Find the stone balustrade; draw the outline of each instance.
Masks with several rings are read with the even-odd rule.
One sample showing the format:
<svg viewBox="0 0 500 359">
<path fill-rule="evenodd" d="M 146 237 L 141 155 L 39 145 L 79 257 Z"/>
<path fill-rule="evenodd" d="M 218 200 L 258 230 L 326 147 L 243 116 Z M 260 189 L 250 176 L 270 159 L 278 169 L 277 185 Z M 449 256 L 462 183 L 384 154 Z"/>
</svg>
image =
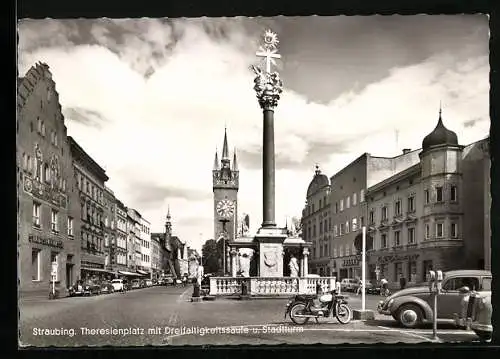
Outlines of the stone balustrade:
<svg viewBox="0 0 500 359">
<path fill-rule="evenodd" d="M 323 291 L 327 291 L 335 289 L 336 277 L 306 277 L 302 278 L 292 277 L 251 277 L 247 278 L 243 277 L 210 277 L 210 295 L 219 296 L 241 294 L 242 281 L 246 281 L 248 286 L 248 294 L 255 296 L 288 296 L 298 294 L 312 294 L 316 293 L 316 287 L 319 283 Z"/>
</svg>

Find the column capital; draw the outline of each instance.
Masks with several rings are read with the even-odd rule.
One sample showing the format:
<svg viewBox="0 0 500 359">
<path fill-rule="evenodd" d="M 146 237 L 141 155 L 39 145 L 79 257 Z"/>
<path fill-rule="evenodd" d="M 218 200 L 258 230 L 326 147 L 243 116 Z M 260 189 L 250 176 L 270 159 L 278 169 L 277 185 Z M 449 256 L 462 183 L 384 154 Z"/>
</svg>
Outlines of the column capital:
<svg viewBox="0 0 500 359">
<path fill-rule="evenodd" d="M 307 248 L 303 248 L 303 254 L 304 256 L 308 256 L 310 253 L 308 248 L 306 247 Z"/>
</svg>

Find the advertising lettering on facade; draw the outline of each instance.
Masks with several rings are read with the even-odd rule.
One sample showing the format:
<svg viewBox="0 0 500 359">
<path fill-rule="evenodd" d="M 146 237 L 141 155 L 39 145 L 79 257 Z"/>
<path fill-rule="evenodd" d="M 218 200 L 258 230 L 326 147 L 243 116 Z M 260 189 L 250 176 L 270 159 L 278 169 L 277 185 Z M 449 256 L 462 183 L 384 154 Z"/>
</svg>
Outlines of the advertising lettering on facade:
<svg viewBox="0 0 500 359">
<path fill-rule="evenodd" d="M 30 243 L 34 243 L 38 244 L 45 245 L 57 248 L 63 248 L 63 241 L 61 240 L 55 240 L 57 239 L 43 237 L 30 234 L 28 238 Z"/>
<path fill-rule="evenodd" d="M 104 264 L 97 263 L 86 261 L 81 261 L 82 268 L 83 267 L 84 267 L 96 269 L 104 269 Z M 81 269 L 86 269 L 84 268 L 83 268 Z"/>
<path fill-rule="evenodd" d="M 382 264 L 385 263 L 390 263 L 406 261 L 413 261 L 419 258 L 419 254 L 414 254 L 410 255 L 406 254 L 407 255 L 394 255 L 382 256 L 378 258 L 377 262 Z"/>
</svg>

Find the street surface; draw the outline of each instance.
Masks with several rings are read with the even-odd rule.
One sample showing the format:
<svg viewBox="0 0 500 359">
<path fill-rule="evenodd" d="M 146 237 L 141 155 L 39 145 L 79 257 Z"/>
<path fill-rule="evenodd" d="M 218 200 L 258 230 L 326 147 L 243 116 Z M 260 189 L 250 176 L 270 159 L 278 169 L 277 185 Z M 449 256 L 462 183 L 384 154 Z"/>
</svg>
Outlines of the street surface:
<svg viewBox="0 0 500 359">
<path fill-rule="evenodd" d="M 93 346 L 110 345 L 114 346 L 175 345 L 303 344 L 382 343 L 432 343 L 432 330 L 430 326 L 412 330 L 401 329 L 391 317 L 377 315 L 374 321 L 353 321 L 346 325 L 339 324 L 334 318 L 320 319 L 318 324 L 313 319 L 306 326 L 294 326 L 288 318 L 284 319 L 284 309 L 287 299 L 271 299 L 241 300 L 218 299 L 214 301 L 191 302 L 192 287 L 162 287 L 140 289 L 127 292 L 88 297 L 64 298 L 57 300 L 20 300 L 20 346 Z M 465 342 L 478 341 L 474 332 L 459 330 L 447 323 L 440 323 L 437 331 L 441 342 Z M 349 302 L 353 309 L 361 309 L 361 296 L 349 293 Z M 378 296 L 367 296 L 366 308 L 375 310 L 378 302 L 382 298 Z"/>
</svg>

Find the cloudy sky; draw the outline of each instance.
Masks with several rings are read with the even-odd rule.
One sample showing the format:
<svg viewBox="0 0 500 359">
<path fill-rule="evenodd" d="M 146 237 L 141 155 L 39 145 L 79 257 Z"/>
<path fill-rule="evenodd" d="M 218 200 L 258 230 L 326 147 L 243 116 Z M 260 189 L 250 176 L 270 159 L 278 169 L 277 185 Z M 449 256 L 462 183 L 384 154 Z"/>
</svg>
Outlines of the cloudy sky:
<svg viewBox="0 0 500 359">
<path fill-rule="evenodd" d="M 36 61 L 46 62 L 51 68 L 69 132 L 106 171 L 110 178 L 108 184 L 125 204 L 139 210 L 152 224 L 152 231 L 162 231 L 168 204 L 171 209 L 176 234 L 196 248 L 213 235 L 212 168 L 216 147 L 221 150 L 225 125 L 231 150 L 237 149 L 240 173 L 239 210 L 250 214 L 252 230 L 256 230 L 261 222 L 261 176 L 262 115 L 253 91 L 253 75 L 248 66 L 260 63 L 255 54 L 263 31 L 268 27 L 278 33 L 281 58 L 278 67 L 285 89 L 275 114 L 276 158 L 276 218 L 282 226 L 286 217 L 300 216 L 307 187 L 314 173 L 316 162 L 329 177 L 366 151 L 376 156 L 395 156 L 404 148 L 419 149 L 423 137 L 435 127 L 441 101 L 445 126 L 457 132 L 462 145 L 487 137 L 489 130 L 489 108 L 488 18 L 484 15 L 392 16 L 261 18 L 23 20 L 19 24 L 19 74 L 23 75 Z"/>
</svg>

